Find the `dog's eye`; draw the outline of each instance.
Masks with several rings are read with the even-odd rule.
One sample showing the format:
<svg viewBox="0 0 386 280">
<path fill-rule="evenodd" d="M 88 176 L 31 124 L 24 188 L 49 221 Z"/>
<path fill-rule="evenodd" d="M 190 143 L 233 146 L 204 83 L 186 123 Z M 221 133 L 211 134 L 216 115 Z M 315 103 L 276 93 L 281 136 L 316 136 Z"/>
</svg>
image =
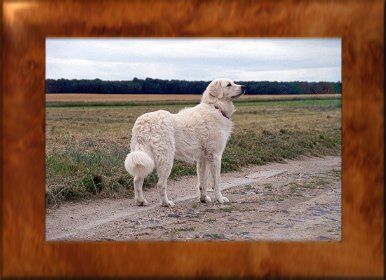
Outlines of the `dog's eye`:
<svg viewBox="0 0 386 280">
<path fill-rule="evenodd" d="M 230 83 L 226 86 L 229 87 L 231 86 L 231 83 Z"/>
</svg>

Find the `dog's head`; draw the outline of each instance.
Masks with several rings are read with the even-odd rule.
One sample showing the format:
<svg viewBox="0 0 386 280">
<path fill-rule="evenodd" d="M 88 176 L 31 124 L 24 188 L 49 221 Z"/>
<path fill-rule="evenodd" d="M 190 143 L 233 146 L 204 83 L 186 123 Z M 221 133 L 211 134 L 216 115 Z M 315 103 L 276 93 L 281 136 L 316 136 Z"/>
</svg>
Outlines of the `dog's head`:
<svg viewBox="0 0 386 280">
<path fill-rule="evenodd" d="M 211 97 L 228 101 L 239 98 L 241 95 L 245 93 L 246 86 L 235 84 L 232 80 L 224 78 L 214 80 L 208 85 L 204 94 L 208 94 L 212 96 Z"/>
<path fill-rule="evenodd" d="M 223 115 L 229 118 L 235 110 L 233 104 L 233 100 L 238 98 L 245 93 L 245 86 L 236 84 L 230 79 L 220 78 L 222 79 L 217 79 L 212 81 L 207 87 L 202 97 L 201 102 L 202 103 L 210 104 L 215 105 L 216 108 L 220 108 Z"/>
</svg>

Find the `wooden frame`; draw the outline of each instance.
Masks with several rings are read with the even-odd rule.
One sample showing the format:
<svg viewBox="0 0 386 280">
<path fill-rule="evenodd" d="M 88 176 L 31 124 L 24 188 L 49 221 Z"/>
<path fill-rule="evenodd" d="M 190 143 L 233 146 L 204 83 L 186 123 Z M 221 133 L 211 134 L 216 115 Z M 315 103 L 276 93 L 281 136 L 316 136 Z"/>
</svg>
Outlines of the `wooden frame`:
<svg viewBox="0 0 386 280">
<path fill-rule="evenodd" d="M 266 276 L 285 275 L 289 276 L 332 275 L 382 276 L 384 256 L 384 198 L 384 138 L 383 133 L 384 117 L 384 74 L 383 1 L 333 1 L 247 0 L 169 1 L 165 0 L 143 1 L 138 0 L 128 1 L 71 1 L 36 1 L 4 1 L 2 9 L 3 20 L 2 113 L 2 243 L 2 276 L 192 276 Z M 136 242 L 45 242 L 44 230 L 45 206 L 45 37 L 147 37 L 185 37 L 342 37 L 343 73 L 342 77 L 343 93 L 343 143 L 342 242 L 337 242 Z"/>
</svg>

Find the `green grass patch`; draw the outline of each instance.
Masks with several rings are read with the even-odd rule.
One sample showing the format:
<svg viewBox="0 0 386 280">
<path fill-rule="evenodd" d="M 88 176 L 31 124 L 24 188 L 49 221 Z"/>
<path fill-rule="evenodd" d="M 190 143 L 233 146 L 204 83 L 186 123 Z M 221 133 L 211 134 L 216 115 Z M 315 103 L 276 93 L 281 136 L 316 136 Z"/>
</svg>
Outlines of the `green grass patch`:
<svg viewBox="0 0 386 280">
<path fill-rule="evenodd" d="M 220 210 L 227 213 L 231 213 L 233 210 L 233 208 L 231 207 L 228 207 L 224 208 L 220 208 Z"/>
<path fill-rule="evenodd" d="M 133 178 L 125 170 L 123 164 L 125 156 L 127 151 L 115 149 L 107 150 L 96 149 L 85 152 L 81 149 L 70 148 L 63 151 L 47 155 L 46 163 L 47 199 L 47 204 L 56 203 L 65 200 L 75 200 L 84 198 L 99 197 L 133 197 Z M 144 180 L 144 189 L 154 186 L 159 178 L 155 170 Z"/>
<path fill-rule="evenodd" d="M 323 188 L 327 186 L 330 182 L 327 177 L 316 176 L 312 176 L 312 177 L 307 179 L 300 182 L 293 181 L 288 183 L 287 185 L 292 193 L 296 193 L 297 192 L 302 190 L 300 189 L 314 189 Z"/>
<path fill-rule="evenodd" d="M 62 192 L 60 196 L 50 200 L 51 195 L 47 196 L 49 203 L 64 200 L 81 198 L 83 196 L 88 197 L 101 194 L 104 189 L 114 192 L 130 194 L 132 186 L 132 177 L 124 171 L 123 163 L 127 150 L 112 149 L 108 150 L 96 149 L 86 152 L 81 149 L 70 148 L 63 151 L 47 155 L 47 176 L 54 186 L 65 177 L 74 181 L 70 186 L 70 190 Z M 262 165 L 271 162 L 281 162 L 286 159 L 293 159 L 305 155 L 315 156 L 328 155 L 334 155 L 340 152 L 341 135 L 340 131 L 327 131 L 323 134 L 316 134 L 312 132 L 290 131 L 284 133 L 279 131 L 264 131 L 260 133 L 252 131 L 245 131 L 231 137 L 222 157 L 222 172 L 234 171 L 251 164 Z M 171 179 L 176 179 L 183 176 L 196 174 L 196 165 L 176 161 L 172 170 Z M 158 179 L 157 173 L 153 171 L 145 180 L 144 189 L 155 185 Z M 59 192 L 54 189 L 52 196 Z"/>
<path fill-rule="evenodd" d="M 268 192 L 272 192 L 273 188 L 272 184 L 268 183 L 266 183 L 265 185 L 264 183 L 264 187 Z"/>
<path fill-rule="evenodd" d="M 341 107 L 341 99 L 339 98 L 327 98 L 325 99 L 304 99 L 280 100 L 280 101 L 272 99 L 273 100 L 253 100 L 249 101 L 245 100 L 240 102 L 240 105 L 245 106 L 267 106 L 268 102 L 270 106 L 274 106 L 297 107 L 311 107 L 330 108 L 334 108 Z"/>
<path fill-rule="evenodd" d="M 260 104 L 262 105 L 269 103 L 280 106 L 302 106 L 306 105 L 311 106 L 323 106 L 328 105 L 333 106 L 340 105 L 341 101 L 341 97 L 335 97 L 319 95 L 311 97 L 307 96 L 302 97 L 298 95 L 290 98 L 280 99 L 280 95 L 273 95 L 272 98 L 258 99 L 241 99 L 237 101 L 237 104 L 242 105 L 255 106 Z M 185 106 L 193 106 L 199 103 L 197 101 L 175 100 L 171 101 L 131 101 L 109 102 L 102 101 L 92 102 L 58 101 L 46 102 L 46 107 L 56 108 L 65 107 L 113 107 L 134 107 L 143 106 L 147 107 L 176 105 Z"/>
<path fill-rule="evenodd" d="M 179 232 L 190 231 L 194 231 L 195 229 L 195 227 L 184 227 L 182 228 L 176 228 L 175 227 L 174 232 Z"/>
<path fill-rule="evenodd" d="M 109 191 L 131 195 L 133 178 L 124 170 L 123 163 L 127 151 L 116 148 L 110 150 L 94 149 L 90 151 L 85 151 L 81 148 L 69 147 L 63 151 L 47 155 L 47 175 L 54 186 L 59 182 L 63 183 L 63 178 L 67 178 L 68 190 L 63 191 L 54 187 L 47 197 L 49 203 L 98 195 L 105 189 L 104 196 Z M 334 155 L 340 152 L 341 146 L 341 136 L 340 131 L 327 131 L 323 134 L 310 132 L 292 131 L 283 133 L 279 131 L 264 131 L 260 133 L 248 131 L 231 137 L 222 157 L 221 168 L 222 172 L 234 171 L 251 164 L 263 165 L 272 162 L 280 162 L 286 159 L 294 159 L 300 156 L 307 155 L 311 156 Z M 176 161 L 173 167 L 170 179 L 176 179 L 183 176 L 196 174 L 196 165 Z M 144 189 L 155 185 L 158 179 L 157 173 L 153 171 L 145 180 Z"/>
<path fill-rule="evenodd" d="M 262 165 L 271 162 L 281 162 L 286 159 L 294 159 L 302 155 L 318 156 L 325 155 L 334 155 L 340 152 L 341 135 L 340 131 L 327 131 L 323 134 L 316 134 L 312 132 L 296 131 L 290 131 L 283 133 L 279 131 L 269 131 L 265 130 L 261 133 L 257 133 L 253 131 L 249 131 L 243 132 L 237 135 L 233 135 L 229 141 L 222 158 L 222 171 L 227 172 L 237 170 L 241 167 L 251 164 Z"/>
</svg>

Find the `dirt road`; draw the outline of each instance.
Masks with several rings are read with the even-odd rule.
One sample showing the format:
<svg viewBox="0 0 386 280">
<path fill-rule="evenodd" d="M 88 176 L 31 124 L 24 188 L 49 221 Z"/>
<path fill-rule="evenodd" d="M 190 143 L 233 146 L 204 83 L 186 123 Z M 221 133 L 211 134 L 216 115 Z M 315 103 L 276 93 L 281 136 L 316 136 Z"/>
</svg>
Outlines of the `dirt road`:
<svg viewBox="0 0 386 280">
<path fill-rule="evenodd" d="M 170 181 L 168 190 L 170 199 L 177 204 L 172 208 L 161 207 L 158 196 L 158 190 L 154 188 L 145 190 L 144 194 L 149 203 L 147 207 L 136 206 L 133 199 L 105 199 L 63 204 L 57 208 L 49 208 L 46 212 L 46 239 L 51 241 L 58 240 L 226 240 L 325 240 L 340 241 L 341 235 L 341 157 L 326 157 L 324 158 L 310 158 L 282 163 L 275 163 L 263 166 L 252 166 L 241 171 L 222 175 L 222 183 L 223 195 L 229 198 L 230 203 L 221 205 L 215 203 L 203 204 L 199 202 L 195 176 L 185 177 L 178 181 Z M 213 191 L 208 193 L 213 198 Z"/>
</svg>

